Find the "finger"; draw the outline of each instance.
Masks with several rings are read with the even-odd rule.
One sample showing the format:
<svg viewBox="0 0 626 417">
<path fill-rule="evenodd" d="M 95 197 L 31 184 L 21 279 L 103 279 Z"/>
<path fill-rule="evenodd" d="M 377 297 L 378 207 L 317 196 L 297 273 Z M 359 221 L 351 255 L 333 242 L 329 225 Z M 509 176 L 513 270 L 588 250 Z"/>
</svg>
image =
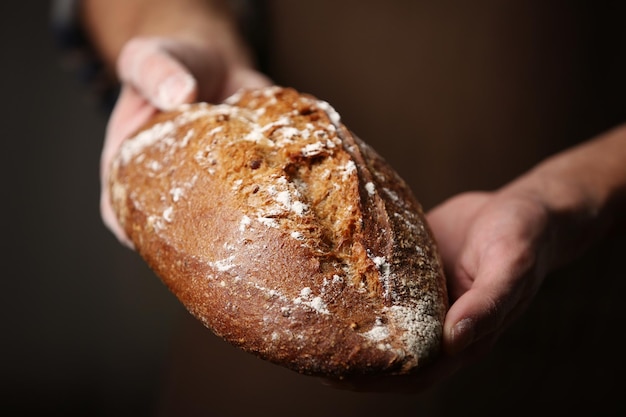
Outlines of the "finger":
<svg viewBox="0 0 626 417">
<path fill-rule="evenodd" d="M 486 294 L 484 289 L 472 289 L 459 298 L 450 308 L 447 314 L 444 326 L 444 347 L 447 353 L 451 355 L 456 355 L 494 328 L 497 321 L 498 314 L 502 314 L 496 301 L 498 297 L 493 294 Z"/>
<path fill-rule="evenodd" d="M 125 85 L 121 91 L 118 100 L 109 120 L 106 131 L 104 144 L 100 162 L 100 176 L 101 184 L 100 207 L 101 215 L 105 224 L 121 242 L 127 246 L 132 247 L 132 244 L 119 224 L 111 206 L 108 188 L 110 164 L 122 141 L 131 135 L 137 130 L 155 113 L 155 109 L 131 86 Z"/>
<path fill-rule="evenodd" d="M 490 249 L 483 250 L 481 254 L 481 264 L 475 269 L 466 270 L 468 275 L 475 277 L 471 288 L 458 298 L 450 308 L 446 316 L 444 327 L 444 345 L 448 353 L 454 355 L 476 341 L 494 332 L 504 328 L 512 321 L 512 312 L 518 310 L 518 306 L 524 294 L 528 293 L 528 284 L 534 280 L 529 278 L 534 260 L 533 253 L 520 242 L 515 243 L 501 243 Z"/>
<path fill-rule="evenodd" d="M 164 47 L 164 43 L 156 38 L 136 38 L 129 41 L 122 50 L 118 62 L 118 74 L 121 80 L 132 85 L 156 107 L 162 110 L 169 110 L 181 104 L 193 101 L 197 95 L 197 82 L 186 67 Z"/>
</svg>

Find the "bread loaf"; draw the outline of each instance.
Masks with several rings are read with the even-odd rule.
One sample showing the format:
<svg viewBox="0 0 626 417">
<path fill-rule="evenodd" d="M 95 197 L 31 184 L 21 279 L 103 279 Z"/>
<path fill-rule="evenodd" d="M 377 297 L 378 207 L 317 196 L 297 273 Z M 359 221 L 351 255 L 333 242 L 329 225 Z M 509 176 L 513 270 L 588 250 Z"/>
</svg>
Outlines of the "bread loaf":
<svg viewBox="0 0 626 417">
<path fill-rule="evenodd" d="M 193 315 L 217 335 L 251 353 L 304 374 L 338 377 L 368 374 L 404 374 L 420 368 L 439 352 L 447 297 L 439 253 L 418 202 L 405 182 L 374 150 L 347 130 L 330 104 L 289 88 L 271 87 L 262 90 L 241 91 L 220 105 L 200 103 L 157 115 L 146 127 L 123 143 L 111 167 L 110 198 L 120 222 L 139 254 Z"/>
</svg>

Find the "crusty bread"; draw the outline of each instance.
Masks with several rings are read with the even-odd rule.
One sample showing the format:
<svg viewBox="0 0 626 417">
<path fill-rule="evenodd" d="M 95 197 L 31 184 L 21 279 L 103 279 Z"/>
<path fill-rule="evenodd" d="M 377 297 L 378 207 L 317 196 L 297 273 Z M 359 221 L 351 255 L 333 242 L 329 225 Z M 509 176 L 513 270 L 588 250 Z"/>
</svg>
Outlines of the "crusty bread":
<svg viewBox="0 0 626 417">
<path fill-rule="evenodd" d="M 123 143 L 111 167 L 110 194 L 117 217 L 141 256 L 194 316 L 222 338 L 265 359 L 306 374 L 334 377 L 369 374 L 405 374 L 430 361 L 439 352 L 447 297 L 439 254 L 417 199 L 399 175 L 371 148 L 351 134 L 328 103 L 289 88 L 272 87 L 261 90 L 241 91 L 221 105 L 198 103 L 156 116 L 146 127 Z"/>
</svg>

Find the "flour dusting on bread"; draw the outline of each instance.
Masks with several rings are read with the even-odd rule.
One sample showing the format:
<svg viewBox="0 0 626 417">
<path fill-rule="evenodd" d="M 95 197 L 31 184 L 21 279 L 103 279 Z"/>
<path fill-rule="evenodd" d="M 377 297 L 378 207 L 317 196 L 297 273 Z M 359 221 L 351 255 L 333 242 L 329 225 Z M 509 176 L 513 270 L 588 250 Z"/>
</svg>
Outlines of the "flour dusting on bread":
<svg viewBox="0 0 626 417">
<path fill-rule="evenodd" d="M 218 106 L 205 103 L 190 104 L 156 117 L 147 127 L 123 143 L 112 167 L 111 198 L 119 219 L 138 251 L 187 308 L 211 330 L 237 346 L 302 373 L 332 376 L 378 373 L 407 373 L 430 361 L 439 351 L 447 298 L 438 251 L 417 201 L 400 176 L 372 149 L 343 126 L 340 116 L 328 103 L 289 88 L 271 87 L 259 90 L 242 90 Z"/>
</svg>

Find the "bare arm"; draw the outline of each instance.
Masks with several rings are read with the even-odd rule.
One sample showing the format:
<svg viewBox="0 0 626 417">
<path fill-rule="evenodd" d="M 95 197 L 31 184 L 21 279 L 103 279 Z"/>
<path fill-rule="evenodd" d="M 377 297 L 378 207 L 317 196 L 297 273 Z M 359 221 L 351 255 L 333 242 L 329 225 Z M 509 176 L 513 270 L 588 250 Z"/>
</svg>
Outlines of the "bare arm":
<svg viewBox="0 0 626 417">
<path fill-rule="evenodd" d="M 217 49 L 229 59 L 238 64 L 252 66 L 250 52 L 238 33 L 235 13 L 225 0 L 84 0 L 82 4 L 81 17 L 95 45 L 105 62 L 112 68 L 116 67 L 118 58 L 126 43 L 131 39 L 138 37 L 163 37 L 183 39 L 200 44 L 210 45 Z"/>
<path fill-rule="evenodd" d="M 550 235 L 552 250 L 548 260 L 548 269 L 553 269 L 571 260 L 599 241 L 611 234 L 623 232 L 626 221 L 626 125 L 616 128 L 580 145 L 560 153 L 540 164 L 526 175 L 510 185 L 510 189 L 524 190 L 543 200 L 553 217 Z"/>
</svg>

